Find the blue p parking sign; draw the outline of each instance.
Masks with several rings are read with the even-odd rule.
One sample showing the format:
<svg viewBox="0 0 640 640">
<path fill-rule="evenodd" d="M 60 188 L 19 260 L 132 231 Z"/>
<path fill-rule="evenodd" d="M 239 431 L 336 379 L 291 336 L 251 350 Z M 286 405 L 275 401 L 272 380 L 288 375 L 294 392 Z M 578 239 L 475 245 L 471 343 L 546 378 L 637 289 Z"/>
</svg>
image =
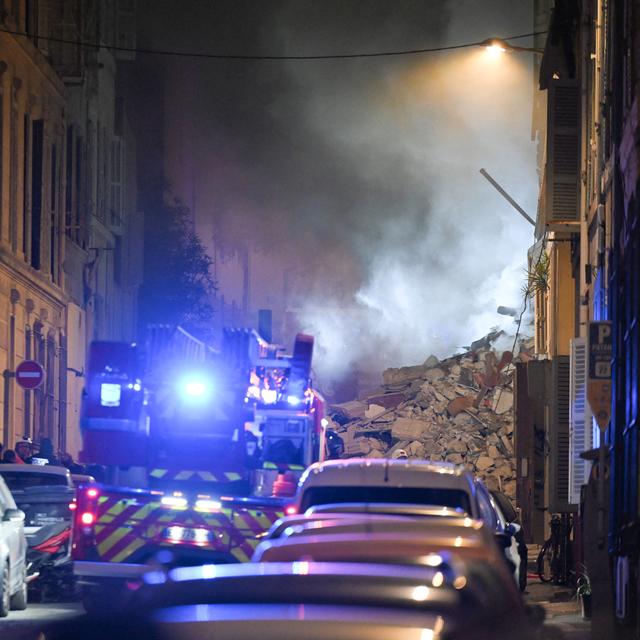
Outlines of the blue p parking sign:
<svg viewBox="0 0 640 640">
<path fill-rule="evenodd" d="M 610 419 L 612 395 L 611 382 L 611 364 L 613 343 L 612 338 L 612 324 L 608 321 L 591 322 L 589 329 L 589 376 L 587 390 L 588 400 L 595 418 L 601 430 L 606 430 Z"/>
</svg>

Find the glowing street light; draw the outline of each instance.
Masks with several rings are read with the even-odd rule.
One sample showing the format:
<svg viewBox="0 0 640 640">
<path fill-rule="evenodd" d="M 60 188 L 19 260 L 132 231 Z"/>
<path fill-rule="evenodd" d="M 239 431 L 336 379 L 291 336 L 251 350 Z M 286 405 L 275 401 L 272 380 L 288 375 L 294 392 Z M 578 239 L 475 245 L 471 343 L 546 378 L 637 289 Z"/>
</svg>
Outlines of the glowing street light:
<svg viewBox="0 0 640 640">
<path fill-rule="evenodd" d="M 498 55 L 507 52 L 517 51 L 518 52 L 528 52 L 543 55 L 543 50 L 535 48 L 513 45 L 505 40 L 500 38 L 492 37 L 494 38 L 488 38 L 478 44 L 486 49 L 490 53 L 493 55 Z"/>
</svg>

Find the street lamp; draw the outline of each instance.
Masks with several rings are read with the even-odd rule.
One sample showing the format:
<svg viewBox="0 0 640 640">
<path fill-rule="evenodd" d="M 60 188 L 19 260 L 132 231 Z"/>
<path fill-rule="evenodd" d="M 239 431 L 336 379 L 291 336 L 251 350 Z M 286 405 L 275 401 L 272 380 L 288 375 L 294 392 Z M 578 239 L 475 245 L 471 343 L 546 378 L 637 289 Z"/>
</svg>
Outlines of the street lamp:
<svg viewBox="0 0 640 640">
<path fill-rule="evenodd" d="M 503 39 L 494 37 L 495 38 L 488 38 L 477 44 L 486 48 L 490 52 L 496 54 L 504 53 L 508 51 L 515 51 L 535 53 L 543 56 L 543 50 L 535 48 L 517 46 L 510 43 Z"/>
</svg>

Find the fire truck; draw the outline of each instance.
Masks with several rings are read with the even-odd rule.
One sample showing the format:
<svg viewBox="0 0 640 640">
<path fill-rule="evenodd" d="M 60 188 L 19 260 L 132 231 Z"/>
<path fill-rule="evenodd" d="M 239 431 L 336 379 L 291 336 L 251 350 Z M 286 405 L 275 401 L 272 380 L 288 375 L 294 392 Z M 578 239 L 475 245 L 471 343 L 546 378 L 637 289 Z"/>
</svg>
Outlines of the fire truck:
<svg viewBox="0 0 640 640">
<path fill-rule="evenodd" d="M 225 330 L 221 350 L 214 350 L 179 327 L 155 326 L 149 328 L 144 345 L 95 341 L 90 348 L 81 422 L 83 446 L 81 459 L 99 483 L 80 486 L 77 496 L 73 542 L 74 570 L 88 610 L 126 597 L 127 589 L 135 589 L 143 573 L 156 564 L 230 563 L 248 561 L 263 532 L 284 513 L 301 472 L 310 464 L 324 457 L 324 402 L 311 385 L 312 337 L 299 333 L 290 356 L 251 330 Z"/>
</svg>

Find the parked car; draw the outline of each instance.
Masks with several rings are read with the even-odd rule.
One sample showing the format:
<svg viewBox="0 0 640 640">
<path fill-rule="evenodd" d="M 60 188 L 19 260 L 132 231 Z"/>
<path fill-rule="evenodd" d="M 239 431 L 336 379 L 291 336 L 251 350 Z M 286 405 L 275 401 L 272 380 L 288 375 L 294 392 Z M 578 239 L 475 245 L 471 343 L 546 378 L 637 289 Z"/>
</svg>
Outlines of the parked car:
<svg viewBox="0 0 640 640">
<path fill-rule="evenodd" d="M 525 591 L 527 584 L 528 550 L 525 540 L 524 532 L 519 515 L 508 496 L 499 491 L 491 491 L 491 495 L 506 524 L 505 528 L 509 529 L 512 534 L 512 553 L 519 558 L 518 582 L 521 591 Z"/>
<path fill-rule="evenodd" d="M 0 476 L 0 617 L 7 617 L 10 609 L 23 610 L 27 607 L 27 593 L 26 560 L 27 544 L 24 529 L 25 514 L 17 507 L 11 492 L 4 481 Z"/>
<path fill-rule="evenodd" d="M 482 522 L 470 518 L 458 519 L 414 519 L 365 516 L 351 519 L 313 521 L 312 516 L 306 524 L 299 523 L 285 530 L 284 535 L 276 539 L 262 541 L 257 547 L 252 558 L 253 562 L 289 562 L 306 559 L 322 562 L 378 562 L 410 565 L 431 564 L 433 558 L 449 557 L 455 561 L 475 559 L 492 563 L 497 566 L 497 570 L 509 575 L 498 546 L 494 544 L 492 534 Z"/>
<path fill-rule="evenodd" d="M 331 503 L 324 505 L 317 505 L 308 509 L 304 514 L 298 514 L 284 517 L 277 520 L 262 538 L 267 539 L 274 539 L 280 537 L 285 529 L 299 523 L 309 522 L 311 515 L 315 521 L 334 520 L 340 518 L 352 519 L 354 515 L 374 515 L 434 517 L 460 517 L 465 515 L 464 511 L 443 507 L 390 503 Z"/>
<path fill-rule="evenodd" d="M 64 467 L 45 465 L 5 464 L 0 466 L 0 474 L 9 487 L 18 506 L 25 514 L 25 531 L 28 545 L 27 558 L 27 570 L 32 597 L 71 595 L 75 590 L 71 554 L 73 510 L 75 506 L 75 490 L 69 471 Z"/>
<path fill-rule="evenodd" d="M 333 460 L 311 465 L 301 477 L 295 499 L 295 506 L 299 514 L 323 504 L 355 503 L 392 503 L 412 505 L 419 504 L 446 507 L 483 521 L 494 534 L 495 539 L 504 551 L 504 557 L 518 582 L 519 561 L 517 546 L 513 545 L 513 529 L 506 527 L 499 515 L 494 501 L 483 483 L 462 466 L 444 462 L 409 460 L 369 459 L 356 458 L 349 460 Z"/>
<path fill-rule="evenodd" d="M 261 564 L 215 565 L 182 568 L 148 574 L 145 585 L 135 592 L 128 615 L 101 620 L 80 620 L 46 632 L 48 640 L 73 640 L 89 636 L 95 640 L 123 637 L 203 640 L 207 638 L 254 638 L 257 634 L 266 640 L 320 639 L 353 640 L 384 640 L 401 637 L 407 640 L 446 638 L 453 640 L 478 640 L 499 637 L 511 637 L 515 628 L 519 638 L 529 640 L 533 635 L 533 626 L 510 578 L 494 565 L 479 560 L 451 567 L 443 563 L 420 567 L 388 565 L 308 562 Z"/>
<path fill-rule="evenodd" d="M 73 485 L 77 488 L 81 485 L 95 484 L 97 482 L 93 476 L 86 474 L 80 474 L 72 473 L 71 477 Z"/>
</svg>

